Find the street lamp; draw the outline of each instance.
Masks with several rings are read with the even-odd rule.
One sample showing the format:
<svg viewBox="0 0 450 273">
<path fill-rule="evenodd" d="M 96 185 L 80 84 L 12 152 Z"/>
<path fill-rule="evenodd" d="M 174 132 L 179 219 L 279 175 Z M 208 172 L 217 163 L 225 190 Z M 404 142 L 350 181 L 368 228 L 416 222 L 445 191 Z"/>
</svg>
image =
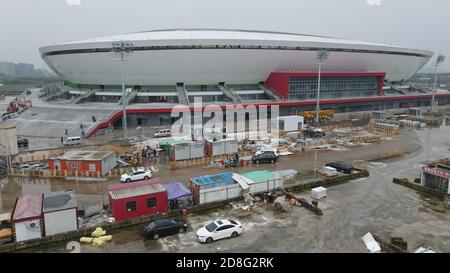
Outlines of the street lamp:
<svg viewBox="0 0 450 273">
<path fill-rule="evenodd" d="M 315 122 L 318 123 L 319 123 L 320 110 L 320 93 L 321 73 L 321 67 L 329 57 L 329 52 L 326 51 L 322 49 L 317 53 L 318 69 L 318 81 L 317 98 L 316 111 Z"/>
<path fill-rule="evenodd" d="M 438 66 L 445 61 L 445 56 L 441 54 L 437 56 L 435 63 L 435 70 L 434 85 L 432 97 L 431 106 L 431 111 L 433 110 L 433 106 L 435 102 L 435 95 L 437 92 L 437 76 Z"/>
<path fill-rule="evenodd" d="M 127 123 L 126 106 L 127 102 L 126 98 L 127 96 L 125 88 L 125 54 L 130 54 L 132 53 L 133 45 L 131 42 L 125 41 L 117 41 L 112 43 L 112 51 L 115 53 L 120 54 L 122 83 L 122 108 L 123 114 L 122 121 L 123 119 L 122 125 L 123 123 L 124 137 L 123 144 L 127 145 L 129 144 L 128 133 Z"/>
</svg>

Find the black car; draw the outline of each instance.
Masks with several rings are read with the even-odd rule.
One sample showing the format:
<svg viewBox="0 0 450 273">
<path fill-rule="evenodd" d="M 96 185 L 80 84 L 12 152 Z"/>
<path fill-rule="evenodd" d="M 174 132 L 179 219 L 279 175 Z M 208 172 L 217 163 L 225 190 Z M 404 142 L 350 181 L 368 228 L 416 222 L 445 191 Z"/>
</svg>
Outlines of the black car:
<svg viewBox="0 0 450 273">
<path fill-rule="evenodd" d="M 18 137 L 17 142 L 18 147 L 28 147 L 28 140 L 25 138 L 19 138 Z"/>
<path fill-rule="evenodd" d="M 267 152 L 268 153 L 263 153 L 252 157 L 252 162 L 257 164 L 262 163 L 274 163 L 276 162 L 278 158 L 275 153 Z"/>
<path fill-rule="evenodd" d="M 151 238 L 155 240 L 156 240 L 163 236 L 166 236 L 185 232 L 187 228 L 187 224 L 183 221 L 179 220 L 161 219 L 157 220 L 150 223 L 144 227 L 144 231 L 147 238 Z"/>
<path fill-rule="evenodd" d="M 331 167 L 336 169 L 339 172 L 347 174 L 351 174 L 353 167 L 345 162 L 341 161 L 337 161 L 335 162 L 331 162 L 326 164 L 325 166 Z"/>
</svg>

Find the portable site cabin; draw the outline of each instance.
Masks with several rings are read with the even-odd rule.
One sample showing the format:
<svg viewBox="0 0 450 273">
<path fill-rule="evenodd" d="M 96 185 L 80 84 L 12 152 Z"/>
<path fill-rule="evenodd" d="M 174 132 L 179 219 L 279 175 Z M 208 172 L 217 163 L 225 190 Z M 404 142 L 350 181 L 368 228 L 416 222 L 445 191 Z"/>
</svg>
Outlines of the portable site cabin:
<svg viewBox="0 0 450 273">
<path fill-rule="evenodd" d="M 52 171 L 56 170 L 63 171 L 67 171 L 67 173 L 74 175 L 80 175 L 88 173 L 90 175 L 95 175 L 99 174 L 104 175 L 115 167 L 117 163 L 117 156 L 115 152 L 111 151 L 68 151 L 64 155 L 49 159 L 49 169 Z"/>
<path fill-rule="evenodd" d="M 191 178 L 189 183 L 189 187 L 191 191 L 194 204 L 201 204 L 223 200 L 231 198 L 237 194 L 239 194 L 242 189 L 239 188 L 230 190 L 226 187 L 236 183 L 233 179 L 233 173 L 219 173 L 221 174 L 203 176 L 201 177 Z"/>
<path fill-rule="evenodd" d="M 280 130 L 284 130 L 286 132 L 299 132 L 304 126 L 304 116 L 293 115 L 291 116 L 284 116 L 278 117 L 279 124 L 279 128 Z"/>
<path fill-rule="evenodd" d="M 421 180 L 421 186 L 425 187 L 450 195 L 450 166 L 439 164 L 435 165 L 437 166 L 431 167 L 426 166 L 422 167 Z"/>
<path fill-rule="evenodd" d="M 205 148 L 206 154 L 210 157 L 218 156 L 223 155 L 229 155 L 236 154 L 238 151 L 238 141 L 235 139 L 225 139 L 221 140 L 213 141 L 209 140 L 205 141 Z"/>
<path fill-rule="evenodd" d="M 189 141 L 184 139 L 166 138 L 161 140 L 160 140 L 158 144 L 159 148 L 163 149 L 164 150 L 169 149 L 171 145 L 181 144 L 185 144 L 189 143 Z"/>
<path fill-rule="evenodd" d="M 266 171 L 254 171 L 252 172 L 248 172 L 240 174 L 241 176 L 246 178 L 248 183 L 250 187 L 249 192 L 254 193 L 259 192 L 270 191 L 283 186 L 284 178 L 281 174 L 275 174 L 274 172 Z"/>
<path fill-rule="evenodd" d="M 283 178 L 276 176 L 271 172 L 267 171 L 262 171 L 258 172 L 253 172 L 241 174 L 233 173 L 223 173 L 215 175 L 192 178 L 189 185 L 192 192 L 194 204 L 202 204 L 227 200 L 239 197 L 244 191 L 252 193 L 262 192 L 275 189 L 283 186 Z"/>
<path fill-rule="evenodd" d="M 120 184 L 108 185 L 108 191 L 110 210 L 116 221 L 120 221 L 129 219 L 153 214 L 166 212 L 168 208 L 167 190 L 159 183 L 159 179 L 151 179 L 142 181 Z"/>
<path fill-rule="evenodd" d="M 78 227 L 77 201 L 73 191 L 58 191 L 54 192 L 44 193 L 43 198 L 43 213 L 45 232 L 45 236 L 47 236 L 77 230 Z"/>
<path fill-rule="evenodd" d="M 173 161 L 186 160 L 200 158 L 204 157 L 204 151 L 205 147 L 203 142 L 199 141 L 200 142 L 189 142 L 173 144 L 170 145 L 170 160 Z"/>
<path fill-rule="evenodd" d="M 21 242 L 23 241 L 42 238 L 43 234 L 42 199 L 42 194 L 36 195 L 30 195 L 24 195 L 18 198 L 17 198 L 13 212 L 12 220 L 12 224 L 14 237 L 16 242 Z"/>
</svg>

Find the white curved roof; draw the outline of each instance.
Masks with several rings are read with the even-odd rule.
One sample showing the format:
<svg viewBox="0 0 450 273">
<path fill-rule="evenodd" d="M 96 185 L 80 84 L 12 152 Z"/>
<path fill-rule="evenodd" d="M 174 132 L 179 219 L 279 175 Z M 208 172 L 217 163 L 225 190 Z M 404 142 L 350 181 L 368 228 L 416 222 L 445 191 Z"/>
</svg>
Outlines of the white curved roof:
<svg viewBox="0 0 450 273">
<path fill-rule="evenodd" d="M 317 36 L 289 33 L 265 31 L 245 30 L 217 29 L 167 29 L 163 30 L 156 30 L 102 37 L 58 44 L 41 48 L 41 52 L 45 52 L 53 50 L 80 48 L 85 48 L 89 45 L 96 44 L 97 46 L 114 41 L 125 40 L 138 43 L 140 42 L 164 45 L 178 45 L 183 44 L 183 41 L 196 41 L 195 45 L 200 45 L 209 44 L 213 41 L 223 44 L 238 44 L 237 43 L 246 45 L 251 44 L 266 45 L 268 44 L 280 46 L 306 45 L 317 46 L 331 46 L 339 48 L 375 49 L 382 50 L 421 54 L 432 56 L 434 54 L 430 51 L 375 43 Z"/>
</svg>

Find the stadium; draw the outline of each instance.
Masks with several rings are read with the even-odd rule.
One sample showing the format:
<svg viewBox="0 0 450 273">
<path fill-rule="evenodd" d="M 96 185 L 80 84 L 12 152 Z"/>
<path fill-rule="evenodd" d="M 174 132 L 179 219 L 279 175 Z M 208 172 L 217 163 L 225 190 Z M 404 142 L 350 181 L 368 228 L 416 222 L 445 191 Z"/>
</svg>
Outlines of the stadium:
<svg viewBox="0 0 450 273">
<path fill-rule="evenodd" d="M 342 112 L 378 110 L 430 105 L 432 91 L 429 87 L 405 84 L 408 79 L 425 66 L 433 55 L 431 51 L 411 48 L 317 36 L 278 32 L 243 30 L 207 29 L 170 29 L 147 31 L 51 45 L 40 48 L 40 54 L 48 66 L 65 81 L 62 86 L 45 88 L 45 92 L 58 95 L 75 104 L 90 102 L 121 105 L 121 93 L 122 75 L 128 92 L 127 99 L 130 126 L 167 126 L 170 122 L 170 111 L 176 103 L 191 105 L 195 97 L 202 97 L 203 102 L 213 102 L 220 105 L 235 104 L 280 105 L 280 115 L 295 115 L 299 112 L 315 109 L 318 85 L 319 66 L 321 70 L 321 108 Z M 121 127 L 119 107 L 103 126 L 110 124 Z M 437 104 L 450 104 L 448 92 L 436 94 Z M 124 46 L 121 52 L 117 52 L 117 46 L 120 42 Z"/>
<path fill-rule="evenodd" d="M 112 43 L 116 41 L 128 41 L 132 43 L 132 54 L 127 61 L 127 84 L 140 86 L 151 85 L 174 85 L 181 82 L 187 85 L 212 85 L 222 82 L 229 84 L 250 84 L 265 81 L 272 72 L 289 71 L 317 71 L 316 55 L 319 50 L 329 51 L 329 56 L 323 71 L 344 72 L 384 72 L 388 81 L 404 81 L 424 66 L 433 54 L 429 51 L 323 37 L 284 33 L 234 30 L 159 30 L 107 37 L 49 46 L 40 49 L 43 59 L 57 74 L 73 83 L 93 85 L 121 85 L 121 71 L 112 53 Z"/>
</svg>

